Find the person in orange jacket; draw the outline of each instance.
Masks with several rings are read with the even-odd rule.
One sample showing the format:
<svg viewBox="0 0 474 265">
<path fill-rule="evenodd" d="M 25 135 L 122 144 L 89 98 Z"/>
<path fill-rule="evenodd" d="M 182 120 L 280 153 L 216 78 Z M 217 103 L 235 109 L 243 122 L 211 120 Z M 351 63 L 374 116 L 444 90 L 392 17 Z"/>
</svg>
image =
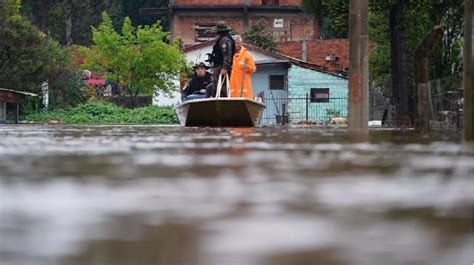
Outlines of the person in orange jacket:
<svg viewBox="0 0 474 265">
<path fill-rule="evenodd" d="M 235 43 L 236 51 L 233 58 L 232 70 L 230 79 L 231 97 L 243 97 L 253 99 L 253 91 L 251 78 L 251 74 L 256 73 L 256 66 L 253 58 L 249 50 L 242 46 L 242 38 L 238 35 L 231 36 L 233 37 Z"/>
</svg>

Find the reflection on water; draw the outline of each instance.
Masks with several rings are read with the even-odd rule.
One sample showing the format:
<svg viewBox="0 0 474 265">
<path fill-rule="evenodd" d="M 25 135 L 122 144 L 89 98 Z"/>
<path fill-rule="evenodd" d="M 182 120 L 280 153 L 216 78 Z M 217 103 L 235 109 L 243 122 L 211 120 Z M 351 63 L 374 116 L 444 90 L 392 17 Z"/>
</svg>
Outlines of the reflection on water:
<svg viewBox="0 0 474 265">
<path fill-rule="evenodd" d="M 378 131 L 371 133 L 368 143 L 353 142 L 353 138 L 342 131 L 307 128 L 259 128 L 207 129 L 195 128 L 139 126 L 14 126 L 0 126 L 0 264 L 143 264 L 166 265 L 196 264 L 200 265 L 241 264 L 257 265 L 344 264 L 368 265 L 429 264 L 472 264 L 473 256 L 474 146 L 457 143 L 455 135 L 440 135 L 430 139 L 413 137 L 411 132 Z"/>
</svg>

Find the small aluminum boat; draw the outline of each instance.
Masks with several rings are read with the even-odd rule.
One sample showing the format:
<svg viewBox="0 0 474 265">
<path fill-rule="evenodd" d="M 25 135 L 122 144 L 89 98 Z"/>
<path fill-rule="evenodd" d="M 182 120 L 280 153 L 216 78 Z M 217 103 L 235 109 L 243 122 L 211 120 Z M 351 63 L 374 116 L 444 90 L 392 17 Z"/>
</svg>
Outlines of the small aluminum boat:
<svg viewBox="0 0 474 265">
<path fill-rule="evenodd" d="M 213 127 L 254 127 L 259 125 L 265 106 L 263 103 L 247 98 L 224 98 L 210 98 L 189 100 L 182 103 L 176 107 L 177 114 L 180 121 L 181 125 L 186 126 Z"/>
</svg>

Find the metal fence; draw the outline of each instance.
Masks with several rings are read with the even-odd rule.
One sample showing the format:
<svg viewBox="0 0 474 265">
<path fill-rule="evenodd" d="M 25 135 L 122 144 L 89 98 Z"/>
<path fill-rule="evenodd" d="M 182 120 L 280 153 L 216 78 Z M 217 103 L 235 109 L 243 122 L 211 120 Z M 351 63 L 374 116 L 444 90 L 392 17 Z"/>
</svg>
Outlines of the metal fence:
<svg viewBox="0 0 474 265">
<path fill-rule="evenodd" d="M 432 100 L 433 114 L 432 121 L 430 121 L 430 126 L 432 129 L 455 130 L 462 128 L 463 104 L 462 77 L 462 73 L 458 73 L 444 78 L 436 79 L 430 81 L 430 88 L 432 96 Z"/>
<path fill-rule="evenodd" d="M 326 123 L 335 117 L 347 117 L 348 109 L 348 98 L 330 98 L 324 99 L 324 102 L 314 102 L 307 93 L 306 97 L 265 97 L 263 100 L 266 106 L 261 123 L 263 125 L 280 125 L 303 122 L 306 123 Z"/>
</svg>

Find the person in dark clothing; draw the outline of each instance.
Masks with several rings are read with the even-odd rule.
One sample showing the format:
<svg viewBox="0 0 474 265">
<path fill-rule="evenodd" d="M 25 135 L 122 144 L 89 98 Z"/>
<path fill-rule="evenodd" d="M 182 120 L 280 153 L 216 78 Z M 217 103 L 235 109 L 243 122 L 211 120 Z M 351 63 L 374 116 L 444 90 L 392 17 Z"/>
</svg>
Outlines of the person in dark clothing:
<svg viewBox="0 0 474 265">
<path fill-rule="evenodd" d="M 195 74 L 188 81 L 182 90 L 182 96 L 183 100 L 189 100 L 203 98 L 206 96 L 206 88 L 211 82 L 211 74 L 206 71 L 210 68 L 206 65 L 202 61 L 194 66 Z"/>
<path fill-rule="evenodd" d="M 219 35 L 214 45 L 210 60 L 208 60 L 212 62 L 212 86 L 208 86 L 206 94 L 206 97 L 214 97 L 216 93 L 217 86 L 219 75 L 225 76 L 226 74 L 230 76 L 231 72 L 232 62 L 235 51 L 235 43 L 230 34 L 229 33 L 230 29 L 226 26 L 224 21 L 219 21 L 214 28 L 214 29 Z M 220 97 L 226 97 L 228 92 L 224 89 L 222 89 Z M 222 87 L 226 87 L 225 85 Z"/>
</svg>

